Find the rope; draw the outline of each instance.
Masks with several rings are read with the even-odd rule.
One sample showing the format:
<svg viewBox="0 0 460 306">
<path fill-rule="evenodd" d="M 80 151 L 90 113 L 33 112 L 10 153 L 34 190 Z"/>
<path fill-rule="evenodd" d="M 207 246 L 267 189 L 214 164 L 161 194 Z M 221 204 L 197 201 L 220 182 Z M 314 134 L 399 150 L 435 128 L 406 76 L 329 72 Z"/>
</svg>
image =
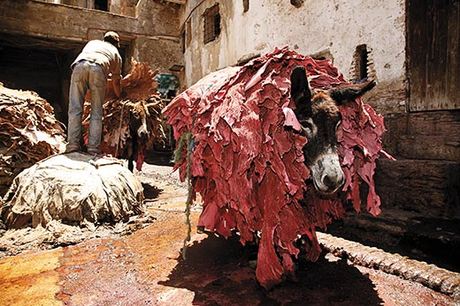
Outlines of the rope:
<svg viewBox="0 0 460 306">
<path fill-rule="evenodd" d="M 191 129 L 191 131 L 183 134 L 181 137 L 182 143 L 186 142 L 187 146 L 187 155 L 186 159 L 187 165 L 187 174 L 186 172 L 188 194 L 186 202 L 186 206 L 185 210 L 187 230 L 187 234 L 183 244 L 182 258 L 186 261 L 186 255 L 188 244 L 191 239 L 191 224 L 190 217 L 191 207 L 193 200 L 193 190 L 191 170 L 191 154 L 193 149 L 194 143 L 192 135 L 192 131 L 194 127 L 196 116 L 194 116 Z"/>
<path fill-rule="evenodd" d="M 121 137 L 121 131 L 123 119 L 124 108 L 125 104 L 129 101 L 123 101 L 122 104 L 121 114 L 120 117 L 119 130 L 117 143 L 116 147 L 115 156 L 116 157 L 120 156 L 118 155 L 119 145 Z"/>
<path fill-rule="evenodd" d="M 177 146 L 177 147 L 174 151 L 174 156 L 173 163 L 176 164 L 182 159 L 182 156 L 184 145 L 188 144 L 188 138 L 190 137 L 191 133 L 192 132 L 185 132 L 187 133 L 183 133 L 179 139 Z"/>
</svg>

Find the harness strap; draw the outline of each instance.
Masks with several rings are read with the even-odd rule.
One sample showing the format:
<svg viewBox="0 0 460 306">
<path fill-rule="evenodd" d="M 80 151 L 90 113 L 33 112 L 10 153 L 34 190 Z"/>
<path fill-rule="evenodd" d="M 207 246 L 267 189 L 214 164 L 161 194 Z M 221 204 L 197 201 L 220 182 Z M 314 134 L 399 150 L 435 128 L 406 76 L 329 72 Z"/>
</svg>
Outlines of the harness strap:
<svg viewBox="0 0 460 306">
<path fill-rule="evenodd" d="M 122 104 L 121 114 L 120 116 L 119 131 L 118 138 L 116 147 L 115 156 L 116 157 L 118 158 L 119 143 L 120 143 L 121 135 L 122 122 L 123 120 L 124 107 L 127 103 L 129 101 L 123 101 Z"/>
</svg>

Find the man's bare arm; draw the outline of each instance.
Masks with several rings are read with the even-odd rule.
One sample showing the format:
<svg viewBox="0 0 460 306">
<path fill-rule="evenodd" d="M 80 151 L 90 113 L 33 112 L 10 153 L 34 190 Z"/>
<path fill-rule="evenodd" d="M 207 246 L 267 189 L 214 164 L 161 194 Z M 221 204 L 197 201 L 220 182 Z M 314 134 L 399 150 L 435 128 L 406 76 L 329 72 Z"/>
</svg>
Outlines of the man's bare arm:
<svg viewBox="0 0 460 306">
<path fill-rule="evenodd" d="M 122 89 L 121 86 L 120 79 L 118 78 L 119 79 L 114 79 L 112 80 L 114 92 L 118 99 L 119 97 L 120 99 Z"/>
</svg>

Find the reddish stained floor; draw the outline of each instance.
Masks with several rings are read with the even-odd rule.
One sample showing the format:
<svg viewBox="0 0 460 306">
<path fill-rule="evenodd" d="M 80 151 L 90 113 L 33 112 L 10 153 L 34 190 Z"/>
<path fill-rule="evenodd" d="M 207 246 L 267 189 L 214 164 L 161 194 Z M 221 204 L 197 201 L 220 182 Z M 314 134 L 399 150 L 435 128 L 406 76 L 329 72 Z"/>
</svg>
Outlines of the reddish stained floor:
<svg viewBox="0 0 460 306">
<path fill-rule="evenodd" d="M 158 214 L 158 219 L 156 223 L 132 235 L 119 239 L 95 239 L 77 245 L 44 252 L 25 254 L 0 261 L 0 305 L 455 305 L 452 300 L 417 283 L 410 282 L 375 270 L 349 265 L 343 260 L 332 261 L 322 258 L 317 263 L 303 264 L 297 272 L 298 282 L 288 281 L 269 292 L 264 291 L 256 282 L 253 269 L 247 266 L 246 260 L 247 254 L 235 239 L 228 240 L 203 234 L 193 236 L 194 244 L 187 250 L 187 260 L 183 260 L 179 253 L 184 235 L 184 218 L 181 212 L 163 212 Z"/>
<path fill-rule="evenodd" d="M 247 265 L 247 251 L 234 239 L 226 240 L 212 235 L 198 234 L 193 235 L 193 244 L 187 249 L 187 259 L 183 260 L 180 253 L 186 233 L 184 212 L 176 209 L 184 194 L 182 190 L 160 185 L 162 191 L 158 200 L 164 204 L 161 210 L 151 209 L 157 219 L 153 224 L 128 236 L 117 239 L 92 239 L 79 244 L 50 251 L 34 252 L 0 260 L 0 305 L 214 305 L 399 305 L 456 305 L 452 299 L 423 286 L 380 271 L 352 265 L 329 254 L 314 263 L 303 263 L 297 272 L 297 282 L 287 281 L 268 292 L 262 289 L 256 281 L 254 270 Z M 191 218 L 195 224 L 199 213 L 194 212 Z"/>
</svg>

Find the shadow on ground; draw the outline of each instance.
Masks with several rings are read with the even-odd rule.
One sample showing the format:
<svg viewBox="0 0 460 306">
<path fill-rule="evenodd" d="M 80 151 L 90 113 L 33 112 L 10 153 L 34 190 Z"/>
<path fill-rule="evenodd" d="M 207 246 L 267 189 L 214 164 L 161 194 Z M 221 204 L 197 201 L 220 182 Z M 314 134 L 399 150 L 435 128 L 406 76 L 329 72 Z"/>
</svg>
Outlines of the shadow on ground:
<svg viewBox="0 0 460 306">
<path fill-rule="evenodd" d="M 348 265 L 343 261 L 330 262 L 323 256 L 315 263 L 301 263 L 297 272 L 297 282 L 286 281 L 269 291 L 265 291 L 258 283 L 255 277 L 255 270 L 250 268 L 247 263 L 248 251 L 238 242 L 238 238 L 234 237 L 227 240 L 211 235 L 200 242 L 188 248 L 186 254 L 186 260 L 178 259 L 177 265 L 170 274 L 168 281 L 160 282 L 161 285 L 178 288 L 183 288 L 194 292 L 193 305 L 314 305 L 382 305 L 383 301 L 379 297 L 371 280 L 357 269 Z"/>
<path fill-rule="evenodd" d="M 153 165 L 164 166 L 173 166 L 174 164 L 173 162 L 174 156 L 172 151 L 161 151 L 149 150 L 145 156 L 145 162 L 146 162 Z"/>
<path fill-rule="evenodd" d="M 153 200 L 159 196 L 159 195 L 162 191 L 162 189 L 158 188 L 155 186 L 151 184 L 147 183 L 142 183 L 142 185 L 144 189 L 143 194 L 144 192 L 144 198 L 146 199 Z"/>
</svg>

